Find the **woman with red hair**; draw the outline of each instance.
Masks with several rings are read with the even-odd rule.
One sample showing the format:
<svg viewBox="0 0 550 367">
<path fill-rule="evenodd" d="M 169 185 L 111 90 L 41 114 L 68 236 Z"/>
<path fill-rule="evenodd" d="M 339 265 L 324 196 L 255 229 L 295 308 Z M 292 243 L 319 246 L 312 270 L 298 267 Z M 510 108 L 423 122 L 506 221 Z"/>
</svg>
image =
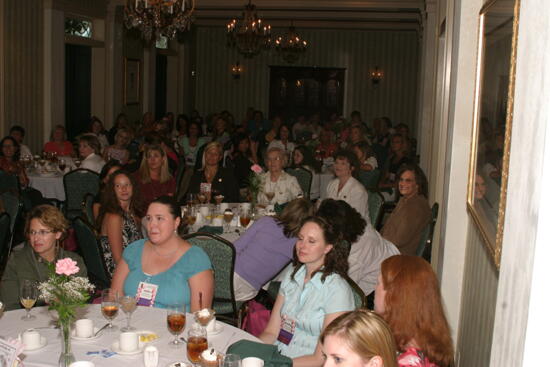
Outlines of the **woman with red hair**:
<svg viewBox="0 0 550 367">
<path fill-rule="evenodd" d="M 383 261 L 381 267 L 381 272 L 375 292 L 375 311 L 382 316 L 392 329 L 399 353 L 398 362 L 399 367 L 447 367 L 453 363 L 453 348 L 449 326 L 444 313 L 438 281 L 429 263 L 420 257 L 405 255 L 395 255 Z"/>
</svg>

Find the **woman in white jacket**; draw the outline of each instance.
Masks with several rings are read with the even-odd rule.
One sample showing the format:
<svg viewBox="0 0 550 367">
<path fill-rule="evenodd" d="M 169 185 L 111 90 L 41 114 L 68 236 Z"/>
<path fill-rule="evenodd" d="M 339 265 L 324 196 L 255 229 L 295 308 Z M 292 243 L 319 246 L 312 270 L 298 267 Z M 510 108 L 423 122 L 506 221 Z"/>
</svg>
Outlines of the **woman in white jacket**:
<svg viewBox="0 0 550 367">
<path fill-rule="evenodd" d="M 267 151 L 266 164 L 268 171 L 262 175 L 263 186 L 258 198 L 258 203 L 265 205 L 278 203 L 279 204 L 283 204 L 291 201 L 299 196 L 303 195 L 302 191 L 296 178 L 286 173 L 283 169 L 287 162 L 287 157 L 284 151 L 280 148 L 272 148 Z"/>
</svg>

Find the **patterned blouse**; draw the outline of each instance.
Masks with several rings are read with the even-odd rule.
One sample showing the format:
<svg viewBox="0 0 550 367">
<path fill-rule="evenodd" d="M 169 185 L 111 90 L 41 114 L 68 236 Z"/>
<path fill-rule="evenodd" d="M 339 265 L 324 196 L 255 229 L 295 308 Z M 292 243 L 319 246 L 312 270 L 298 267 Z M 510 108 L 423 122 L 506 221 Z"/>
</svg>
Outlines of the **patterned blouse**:
<svg viewBox="0 0 550 367">
<path fill-rule="evenodd" d="M 423 352 L 415 348 L 409 347 L 403 352 L 399 354 L 397 358 L 399 367 L 438 367 L 438 365 L 430 362 L 427 356 L 425 356 Z"/>
<path fill-rule="evenodd" d="M 122 219 L 123 219 L 122 230 L 122 237 L 123 241 L 122 246 L 122 251 L 129 244 L 135 241 L 143 238 L 142 232 L 138 226 L 130 213 L 124 212 Z M 103 250 L 103 254 L 106 265 L 110 276 L 112 276 L 116 266 L 116 264 L 113 258 L 110 244 L 107 236 L 100 236 L 100 242 Z"/>
</svg>

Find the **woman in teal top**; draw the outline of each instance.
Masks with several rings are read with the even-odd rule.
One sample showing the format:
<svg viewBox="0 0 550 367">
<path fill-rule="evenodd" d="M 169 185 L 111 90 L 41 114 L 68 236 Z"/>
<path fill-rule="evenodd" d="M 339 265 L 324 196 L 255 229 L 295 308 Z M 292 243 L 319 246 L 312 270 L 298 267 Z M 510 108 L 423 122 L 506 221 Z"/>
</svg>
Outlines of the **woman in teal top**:
<svg viewBox="0 0 550 367">
<path fill-rule="evenodd" d="M 211 307 L 214 287 L 214 280 L 210 260 L 203 250 L 190 244 L 178 236 L 177 229 L 180 223 L 179 207 L 172 197 L 164 196 L 153 201 L 149 206 L 146 216 L 149 240 L 139 240 L 129 245 L 124 251 L 122 260 L 118 264 L 113 277 L 111 288 L 117 290 L 119 294 L 136 295 L 140 305 L 147 306 L 164 307 L 174 304 L 185 304 L 190 313 L 206 307 Z M 202 297 L 202 306 L 199 302 Z"/>
<path fill-rule="evenodd" d="M 264 343 L 275 344 L 283 355 L 293 358 L 293 367 L 323 365 L 324 360 L 318 340 L 323 329 L 333 320 L 345 312 L 355 309 L 353 294 L 349 285 L 341 276 L 347 273 L 347 250 L 341 238 L 341 233 L 336 232 L 329 223 L 319 216 L 306 219 L 300 230 L 296 244 L 293 264 L 287 268 L 267 326 L 260 338 Z"/>
</svg>

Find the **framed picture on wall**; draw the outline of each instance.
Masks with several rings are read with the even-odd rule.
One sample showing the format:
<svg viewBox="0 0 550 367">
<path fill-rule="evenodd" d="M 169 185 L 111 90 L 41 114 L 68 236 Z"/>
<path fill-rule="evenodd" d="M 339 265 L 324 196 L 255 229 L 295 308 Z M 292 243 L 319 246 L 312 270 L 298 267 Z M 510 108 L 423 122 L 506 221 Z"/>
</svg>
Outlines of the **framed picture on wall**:
<svg viewBox="0 0 550 367">
<path fill-rule="evenodd" d="M 125 58 L 124 67 L 124 105 L 135 105 L 140 103 L 140 60 L 138 59 Z"/>
<path fill-rule="evenodd" d="M 507 191 L 511 128 L 513 117 L 513 100 L 514 92 L 519 0 L 488 0 L 480 12 L 473 129 L 471 150 L 467 207 L 480 232 L 489 253 L 497 269 L 500 265 Z"/>
</svg>

